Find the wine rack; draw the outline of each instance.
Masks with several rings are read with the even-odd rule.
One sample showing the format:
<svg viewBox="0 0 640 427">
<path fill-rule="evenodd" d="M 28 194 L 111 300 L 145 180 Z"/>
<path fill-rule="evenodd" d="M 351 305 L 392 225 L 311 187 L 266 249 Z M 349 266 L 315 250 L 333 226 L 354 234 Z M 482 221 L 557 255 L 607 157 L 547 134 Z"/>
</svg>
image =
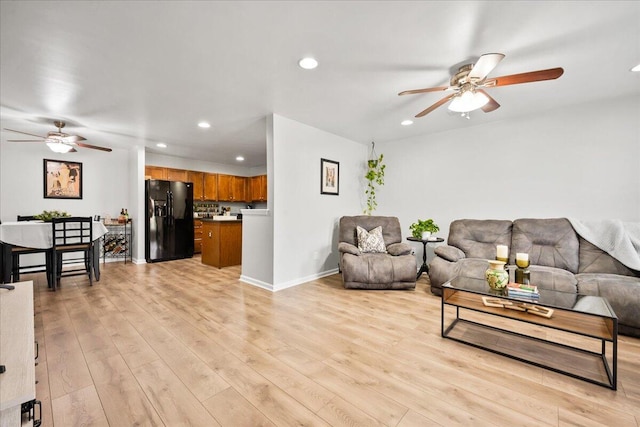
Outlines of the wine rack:
<svg viewBox="0 0 640 427">
<path fill-rule="evenodd" d="M 108 231 L 102 238 L 101 253 L 104 262 L 107 262 L 107 259 L 122 259 L 125 263 L 132 260 L 131 244 L 132 240 L 132 224 L 130 220 L 128 223 L 106 222 L 104 224 Z"/>
</svg>

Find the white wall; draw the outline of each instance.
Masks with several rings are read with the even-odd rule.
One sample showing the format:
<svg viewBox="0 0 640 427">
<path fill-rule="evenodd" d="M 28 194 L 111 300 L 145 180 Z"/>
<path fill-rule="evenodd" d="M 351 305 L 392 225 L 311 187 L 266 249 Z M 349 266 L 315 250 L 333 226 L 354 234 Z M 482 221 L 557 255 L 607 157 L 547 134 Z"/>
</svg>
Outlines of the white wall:
<svg viewBox="0 0 640 427">
<path fill-rule="evenodd" d="M 377 151 L 384 154 L 387 163 L 385 187 L 378 193 L 379 214 L 397 215 L 400 219 L 404 236 L 410 235 L 409 225 L 419 219 L 433 218 L 442 228 L 438 235 L 446 238 L 450 221 L 462 218 L 490 218 L 503 219 L 559 217 L 575 217 L 581 219 L 619 219 L 627 221 L 640 221 L 640 101 L 636 95 L 624 99 L 602 100 L 597 103 L 541 112 L 535 116 L 521 118 L 377 145 Z M 416 245 L 417 257 L 422 255 L 421 245 Z"/>
<path fill-rule="evenodd" d="M 359 214 L 362 210 L 361 202 L 363 165 L 367 155 L 367 147 L 355 142 L 274 114 L 273 119 L 273 190 L 269 197 L 273 202 L 274 240 L 274 290 L 286 288 L 337 271 L 338 264 L 337 243 L 337 227 L 340 216 Z M 339 195 L 320 195 L 320 163 L 321 157 L 339 162 Z"/>
<path fill-rule="evenodd" d="M 91 216 L 108 214 L 115 218 L 122 208 L 131 208 L 129 196 L 130 187 L 129 152 L 116 149 L 110 153 L 87 149 L 79 149 L 77 153 L 59 154 L 53 153 L 43 144 L 1 143 L 0 148 L 0 217 L 2 221 L 15 221 L 17 215 L 34 215 L 46 210 L 62 210 L 74 215 Z M 82 200 L 60 199 L 44 199 L 43 194 L 43 159 L 82 162 L 83 171 L 83 196 Z"/>
</svg>

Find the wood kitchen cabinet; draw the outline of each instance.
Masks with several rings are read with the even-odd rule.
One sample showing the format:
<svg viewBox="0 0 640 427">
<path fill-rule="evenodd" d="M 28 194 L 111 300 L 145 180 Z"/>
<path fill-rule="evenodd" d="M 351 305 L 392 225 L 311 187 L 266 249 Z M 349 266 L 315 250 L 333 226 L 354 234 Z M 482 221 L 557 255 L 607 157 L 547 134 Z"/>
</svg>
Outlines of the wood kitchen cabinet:
<svg viewBox="0 0 640 427">
<path fill-rule="evenodd" d="M 258 175 L 250 178 L 250 201 L 255 202 L 263 202 L 267 201 L 267 175 Z"/>
<path fill-rule="evenodd" d="M 202 249 L 203 222 L 200 220 L 194 219 L 194 254 L 201 253 Z"/>
<path fill-rule="evenodd" d="M 167 177 L 166 179 L 170 181 L 187 182 L 188 180 L 188 171 L 186 170 L 167 168 Z"/>
<path fill-rule="evenodd" d="M 187 171 L 187 181 L 193 183 L 193 201 L 200 201 L 205 200 L 204 181 L 204 173 L 195 171 Z"/>
<path fill-rule="evenodd" d="M 247 179 L 246 177 L 218 174 L 218 200 L 223 201 L 242 202 L 247 201 Z"/>
<path fill-rule="evenodd" d="M 219 196 L 218 195 L 218 174 L 210 173 L 204 173 L 204 200 L 213 201 L 217 201 Z"/>
<path fill-rule="evenodd" d="M 202 230 L 202 254 L 201 259 L 202 263 L 220 268 L 228 266 L 239 265 L 242 261 L 242 221 L 226 221 L 204 220 Z"/>
<path fill-rule="evenodd" d="M 167 168 L 163 167 L 153 166 L 145 166 L 145 179 L 166 180 L 167 180 Z"/>
</svg>

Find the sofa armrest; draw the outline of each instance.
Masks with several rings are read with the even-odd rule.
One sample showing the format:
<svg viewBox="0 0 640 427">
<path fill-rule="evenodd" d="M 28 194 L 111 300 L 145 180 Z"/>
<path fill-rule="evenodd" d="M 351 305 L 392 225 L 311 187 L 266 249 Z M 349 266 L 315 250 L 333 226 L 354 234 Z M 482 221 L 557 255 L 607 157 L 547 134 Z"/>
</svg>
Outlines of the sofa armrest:
<svg viewBox="0 0 640 427">
<path fill-rule="evenodd" d="M 342 253 L 347 253 L 359 256 L 361 255 L 361 252 L 356 246 L 346 242 L 339 242 L 338 247 L 338 251 Z"/>
<path fill-rule="evenodd" d="M 390 255 L 395 256 L 408 255 L 412 253 L 412 247 L 408 244 L 400 242 L 401 243 L 394 243 L 387 246 L 387 251 Z"/>
<path fill-rule="evenodd" d="M 465 253 L 457 247 L 446 245 L 437 246 L 434 250 L 434 253 L 440 257 L 448 261 L 455 262 L 466 257 Z"/>
</svg>

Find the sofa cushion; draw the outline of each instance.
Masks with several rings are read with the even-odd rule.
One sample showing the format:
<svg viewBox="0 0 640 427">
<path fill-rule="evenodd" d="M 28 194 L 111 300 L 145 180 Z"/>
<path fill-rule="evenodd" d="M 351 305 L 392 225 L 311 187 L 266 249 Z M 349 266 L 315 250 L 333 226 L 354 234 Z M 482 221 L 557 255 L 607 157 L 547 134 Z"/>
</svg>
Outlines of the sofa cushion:
<svg viewBox="0 0 640 427">
<path fill-rule="evenodd" d="M 357 230 L 358 249 L 364 253 L 385 253 L 387 252 L 382 233 L 382 227 L 378 226 L 368 231 L 357 225 L 356 232 Z"/>
<path fill-rule="evenodd" d="M 529 267 L 530 273 L 530 283 L 537 286 L 541 289 L 546 289 L 569 293 L 577 293 L 577 280 L 574 274 L 563 269 L 553 267 L 536 265 L 532 265 Z"/>
<path fill-rule="evenodd" d="M 579 237 L 579 273 L 605 273 L 622 275 L 640 277 L 640 273 L 630 269 L 604 251 L 581 237 Z"/>
<path fill-rule="evenodd" d="M 531 264 L 558 268 L 577 273 L 579 264 L 579 246 L 578 237 L 568 220 L 564 218 L 555 218 L 551 219 L 518 219 L 513 222 L 513 231 L 511 253 L 511 259 L 515 259 L 515 253 L 520 252 L 528 253 Z"/>
<path fill-rule="evenodd" d="M 456 247 L 460 249 L 465 253 L 467 258 L 496 259 L 496 245 L 511 245 L 512 231 L 512 222 L 507 220 L 484 220 L 462 219 L 451 222 L 448 240 L 448 244 Z"/>
<path fill-rule="evenodd" d="M 630 326 L 634 328 L 638 328 L 633 335 L 638 336 L 640 329 L 640 315 L 637 308 L 640 307 L 640 278 L 614 274 L 594 273 L 581 273 L 576 276 L 578 283 L 578 290 L 580 294 L 601 296 L 608 301 L 622 325 Z"/>
</svg>

